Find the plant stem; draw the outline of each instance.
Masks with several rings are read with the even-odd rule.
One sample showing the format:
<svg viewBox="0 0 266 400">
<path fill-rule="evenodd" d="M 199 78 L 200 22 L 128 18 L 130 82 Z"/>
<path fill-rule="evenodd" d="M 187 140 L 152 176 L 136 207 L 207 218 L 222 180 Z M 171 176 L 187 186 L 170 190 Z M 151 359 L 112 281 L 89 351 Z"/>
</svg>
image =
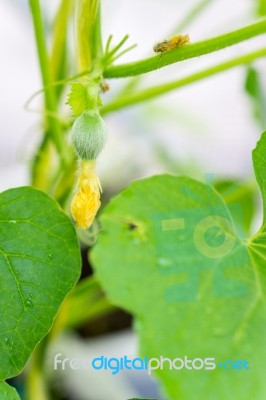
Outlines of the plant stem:
<svg viewBox="0 0 266 400">
<path fill-rule="evenodd" d="M 170 37 L 178 32 L 182 32 L 186 29 L 187 29 L 190 24 L 198 17 L 200 16 L 209 4 L 213 2 L 215 0 L 200 0 L 200 2 L 193 6 L 193 7 L 188 13 L 175 28 L 170 31 L 166 36 L 166 37 Z M 140 84 L 141 80 L 143 77 L 140 75 L 138 75 L 129 80 L 122 88 L 117 94 L 116 97 L 117 99 L 125 95 L 126 94 L 132 93 L 135 88 Z M 107 43 L 107 49 L 109 46 L 110 42 L 112 38 L 112 36 L 110 36 Z"/>
<path fill-rule="evenodd" d="M 65 70 L 64 66 L 66 57 L 67 41 L 68 24 L 74 4 L 73 5 L 73 0 L 62 0 L 54 23 L 52 48 L 51 55 L 51 68 L 54 80 L 57 81 L 61 79 L 63 74 Z"/>
<path fill-rule="evenodd" d="M 49 193 L 50 170 L 51 163 L 55 154 L 55 149 L 48 135 L 44 133 L 44 135 L 37 151 L 32 161 L 31 170 L 31 182 L 32 186 L 48 193 Z"/>
<path fill-rule="evenodd" d="M 104 114 L 123 108 L 127 107 L 130 105 L 143 102 L 164 94 L 171 91 L 204 79 L 211 76 L 222 72 L 238 66 L 243 64 L 247 64 L 253 61 L 258 58 L 265 57 L 266 55 L 266 48 L 237 58 L 236 58 L 213 67 L 207 69 L 184 78 L 168 83 L 154 87 L 146 89 L 137 93 L 126 96 L 126 95 L 108 104 L 101 109 L 101 113 Z"/>
<path fill-rule="evenodd" d="M 265 16 L 266 14 L 266 1 L 264 0 L 257 0 L 257 14 L 260 16 Z"/>
<path fill-rule="evenodd" d="M 82 324 L 90 322 L 104 315 L 108 315 L 116 310 L 116 307 L 110 304 L 103 292 L 99 284 L 94 276 L 91 276 L 81 281 L 69 294 L 62 306 L 53 326 L 51 333 L 51 337 L 57 337 L 60 332 L 64 329 L 73 329 L 81 326 Z"/>
<path fill-rule="evenodd" d="M 101 31 L 101 5 L 100 1 L 98 1 L 97 6 L 95 20 L 92 31 L 92 61 L 97 60 L 97 61 L 101 59 L 103 54 L 102 34 Z"/>
<path fill-rule="evenodd" d="M 119 78 L 138 75 L 152 71 L 174 63 L 197 57 L 217 51 L 241 42 L 262 34 L 266 33 L 266 19 L 262 19 L 256 23 L 216 37 L 192 44 L 188 45 L 151 57 L 138 61 L 109 67 L 104 72 L 104 78 Z"/>
<path fill-rule="evenodd" d="M 44 378 L 43 369 L 43 360 L 45 355 L 47 338 L 44 338 L 43 340 L 37 347 L 33 353 L 31 359 L 30 368 L 27 374 L 26 378 L 26 382 L 27 400 L 49 400 L 49 396 L 45 382 Z"/>
<path fill-rule="evenodd" d="M 46 46 L 44 29 L 39 0 L 29 0 L 32 13 L 35 35 L 40 67 L 42 76 L 43 85 L 48 87 L 45 93 L 45 105 L 47 110 L 56 114 L 57 110 L 56 98 L 54 90 L 55 89 L 50 86 L 53 81 L 52 74 L 50 67 L 50 62 Z M 54 142 L 59 154 L 61 158 L 62 163 L 64 163 L 64 148 L 61 136 L 60 128 L 58 123 L 56 119 L 52 116 L 48 116 L 47 120 L 49 128 L 47 131 L 51 134 L 52 139 Z"/>
<path fill-rule="evenodd" d="M 77 0 L 76 36 L 77 58 L 78 70 L 83 71 L 88 69 L 91 67 L 92 63 L 95 53 L 97 54 L 97 48 L 99 45 L 99 31 L 98 34 L 95 32 L 95 28 L 99 23 L 99 12 L 100 4 L 99 0 Z M 95 43 L 95 38 L 97 39 L 97 43 Z"/>
</svg>

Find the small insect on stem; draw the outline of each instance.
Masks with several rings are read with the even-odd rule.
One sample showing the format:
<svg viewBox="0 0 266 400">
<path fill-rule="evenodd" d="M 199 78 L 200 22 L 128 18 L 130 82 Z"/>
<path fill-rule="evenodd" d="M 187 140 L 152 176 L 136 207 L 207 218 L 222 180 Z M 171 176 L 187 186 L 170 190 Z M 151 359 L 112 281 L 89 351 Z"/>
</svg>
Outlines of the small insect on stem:
<svg viewBox="0 0 266 400">
<path fill-rule="evenodd" d="M 172 50 L 176 48 L 181 47 L 190 43 L 190 38 L 188 34 L 184 35 L 179 35 L 176 35 L 169 39 L 166 39 L 161 42 L 155 44 L 153 48 L 154 52 L 157 53 L 163 53 Z"/>
<path fill-rule="evenodd" d="M 104 93 L 110 90 L 110 88 L 109 84 L 105 81 L 103 80 L 100 84 L 100 88 L 102 93 Z"/>
</svg>

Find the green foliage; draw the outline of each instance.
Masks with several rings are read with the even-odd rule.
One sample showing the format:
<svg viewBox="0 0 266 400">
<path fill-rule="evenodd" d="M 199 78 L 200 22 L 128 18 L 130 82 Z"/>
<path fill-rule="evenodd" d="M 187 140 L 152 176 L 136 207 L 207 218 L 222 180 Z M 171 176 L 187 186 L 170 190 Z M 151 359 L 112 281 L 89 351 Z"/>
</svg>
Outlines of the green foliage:
<svg viewBox="0 0 266 400">
<path fill-rule="evenodd" d="M 125 90 L 124 96 L 120 96 L 111 101 L 101 109 L 101 113 L 105 114 L 113 111 L 149 100 L 154 99 L 158 96 L 161 96 L 174 90 L 176 90 L 207 78 L 233 68 L 238 67 L 241 65 L 249 64 L 255 60 L 266 56 L 266 49 L 262 49 L 230 60 L 212 67 L 180 79 L 159 85 L 134 92 L 130 90 Z"/>
<path fill-rule="evenodd" d="M 98 108 L 101 104 L 101 100 L 99 94 L 100 90 L 100 86 L 102 79 L 101 75 L 97 74 L 95 77 L 85 81 L 86 82 L 72 82 L 70 85 L 70 91 L 68 95 L 67 104 L 71 107 L 73 115 L 77 117 L 81 115 L 85 111 L 98 111 Z"/>
<path fill-rule="evenodd" d="M 135 314 L 143 353 L 154 356 L 164 351 L 163 356 L 186 353 L 198 356 L 204 355 L 246 357 L 255 364 L 261 347 L 261 358 L 265 358 L 262 339 L 265 307 L 261 297 L 264 288 L 263 275 L 263 230 L 247 244 L 242 239 L 242 233 L 249 230 L 254 207 L 252 195 L 239 186 L 231 197 L 228 193 L 228 182 L 216 186 L 222 197 L 212 188 L 189 179 L 162 176 L 136 183 L 112 201 L 103 214 L 102 222 L 105 229 L 94 252 L 96 268 L 106 290 L 113 301 Z M 37 185 L 67 206 L 74 184 L 75 157 L 66 140 L 70 122 L 57 117 L 65 98 L 65 83 L 81 78 L 80 82 L 72 82 L 68 102 L 76 119 L 73 126 L 72 139 L 78 155 L 83 159 L 95 159 L 103 147 L 105 140 L 105 125 L 98 112 L 101 102 L 99 95 L 103 76 L 107 78 L 125 77 L 143 74 L 179 62 L 220 50 L 266 32 L 266 19 L 257 21 L 253 24 L 188 46 L 127 64 L 113 64 L 120 57 L 135 46 L 124 47 L 128 34 L 117 44 L 111 47 L 112 34 L 108 38 L 105 52 L 102 47 L 101 29 L 100 0 L 61 0 L 51 34 L 51 46 L 47 46 L 45 26 L 52 28 L 52 23 L 44 24 L 39 0 L 30 0 L 36 42 L 43 85 L 45 109 L 42 119 L 44 132 L 32 169 L 33 185 Z M 74 230 L 70 222 L 51 199 L 41 193 L 28 188 L 22 188 L 3 193 L 0 198 L 0 228 L 3 238 L 0 248 L 0 301 L 2 312 L 0 316 L 0 379 L 17 374 L 22 368 L 36 345 L 49 330 L 60 305 L 68 291 L 73 287 L 79 275 L 80 257 Z M 225 375 L 216 371 L 212 374 L 187 374 L 160 370 L 159 374 L 171 398 L 204 398 L 250 398 L 252 384 L 255 394 L 263 391 L 262 367 L 257 369 L 256 378 L 253 369 L 245 381 L 242 374 Z M 100 110 L 102 114 L 156 97 L 243 64 L 248 64 L 266 55 L 266 48 L 238 57 L 175 81 L 141 89 L 138 79 L 132 80 Z M 113 309 L 93 277 L 79 284 L 64 303 L 53 330 L 54 335 L 65 328 L 74 328 Z M 176 210 L 181 213 L 191 227 L 207 218 L 213 225 L 206 235 L 210 243 L 201 266 L 199 284 L 192 278 L 192 286 L 181 285 L 200 259 L 193 245 L 191 228 L 186 246 L 175 248 L 182 240 L 182 232 L 161 229 L 165 213 L 173 219 L 168 227 L 176 227 Z M 44 340 L 34 353 L 27 374 L 29 400 L 45 399 L 49 396 L 44 377 L 43 367 L 48 341 Z M 175 31 L 185 29 L 212 0 L 198 0 Z M 247 88 L 256 109 L 263 111 L 258 82 L 250 75 Z M 258 180 L 264 191 L 263 170 L 265 148 L 263 144 L 254 157 Z M 226 261 L 233 265 L 230 269 L 212 257 L 224 237 L 228 251 Z M 72 65 L 73 57 L 68 45 L 68 33 L 75 5 L 75 32 L 76 60 Z M 259 0 L 260 15 L 264 14 L 265 0 Z M 74 77 L 68 78 L 74 63 L 77 68 Z M 199 229 L 196 238 L 202 246 L 202 233 Z M 221 276 L 221 271 L 226 271 L 229 282 Z M 0 389 L 6 391 L 8 387 L 2 382 Z M 243 287 L 251 290 L 243 294 Z M 184 260 L 187 270 L 182 270 Z"/>
<path fill-rule="evenodd" d="M 79 248 L 74 228 L 67 216 L 59 209 L 55 201 L 42 192 L 29 187 L 23 187 L 2 192 L 0 196 L 0 234 L 1 238 L 0 253 L 0 300 L 1 304 L 0 323 L 0 353 L 1 357 L 0 370 L 0 381 L 14 376 L 21 372 L 36 345 L 49 331 L 60 306 L 68 292 L 73 288 L 79 278 L 81 265 Z"/>
<path fill-rule="evenodd" d="M 264 129 L 266 126 L 266 98 L 262 80 L 260 74 L 255 68 L 251 67 L 247 69 L 247 74 L 245 83 L 245 87 L 246 91 L 250 97 L 253 106 L 254 114 L 255 119 L 259 122 L 260 126 Z"/>
<path fill-rule="evenodd" d="M 266 213 L 266 174 L 265 170 L 266 162 L 266 132 L 264 132 L 261 139 L 257 144 L 257 148 L 253 150 L 252 155 L 252 156 L 256 178 L 261 191 L 263 204 L 264 214 L 263 222 L 265 223 Z"/>
<path fill-rule="evenodd" d="M 6 383 L 4 382 L 0 382 L 0 396 L 1 400 L 20 400 L 20 398 L 15 389 L 11 387 Z"/>
<path fill-rule="evenodd" d="M 110 202 L 101 216 L 103 231 L 92 255 L 92 261 L 98 276 L 113 303 L 134 314 L 136 320 L 135 326 L 139 335 L 141 353 L 150 357 L 180 357 L 199 358 L 215 357 L 217 363 L 232 360 L 247 360 L 250 364 L 250 371 L 230 371 L 218 368 L 212 371 L 167 370 L 156 370 L 169 397 L 174 400 L 184 399 L 195 400 L 200 398 L 223 400 L 228 397 L 228 389 L 232 398 L 261 400 L 265 398 L 266 386 L 264 377 L 266 309 L 265 298 L 266 283 L 265 266 L 266 251 L 264 242 L 265 227 L 254 237 L 246 241 L 231 217 L 230 209 L 237 209 L 241 214 L 241 205 L 226 205 L 220 195 L 210 186 L 188 178 L 163 175 L 136 182 Z M 264 208 L 266 203 L 266 134 L 264 134 L 253 154 L 254 168 L 262 193 Z"/>
<path fill-rule="evenodd" d="M 55 145 L 58 151 L 59 156 L 62 164 L 64 164 L 66 155 L 65 154 L 64 145 L 62 140 L 61 129 L 57 121 L 52 114 L 57 112 L 56 93 L 51 85 L 53 79 L 52 68 L 49 61 L 49 57 L 46 44 L 44 29 L 44 24 L 42 18 L 41 9 L 40 5 L 39 0 L 28 0 L 31 8 L 36 43 L 38 54 L 40 68 L 42 76 L 43 85 L 46 86 L 45 97 L 45 105 L 47 110 L 46 121 L 48 127 L 47 132 L 47 136 L 49 136 Z"/>
<path fill-rule="evenodd" d="M 245 234 L 249 234 L 256 208 L 256 198 L 253 187 L 252 187 L 246 182 L 238 182 L 230 180 L 217 180 L 214 184 L 215 189 L 221 194 L 226 204 L 240 204 L 242 209 L 241 216 L 232 207 L 231 210 L 232 216 L 236 224 L 240 229 L 244 229 Z"/>
<path fill-rule="evenodd" d="M 76 42 L 78 58 L 77 56 L 78 65 L 81 70 L 85 70 L 89 68 L 91 64 L 94 60 L 102 51 L 101 37 L 99 27 L 100 5 L 100 0 L 76 0 L 76 13 L 77 19 L 76 30 L 77 44 Z"/>
<path fill-rule="evenodd" d="M 97 111 L 85 111 L 81 116 L 76 119 L 73 125 L 72 130 L 72 141 L 75 147 L 77 153 L 79 157 L 83 160 L 95 160 L 103 148 L 106 140 L 106 129 L 105 122 Z"/>
<path fill-rule="evenodd" d="M 104 78 L 119 78 L 143 74 L 166 66 L 172 64 L 211 53 L 236 44 L 242 41 L 244 41 L 256 36 L 266 33 L 266 19 L 258 21 L 251 25 L 239 29 L 201 42 L 195 43 L 163 53 L 164 55 L 154 56 L 138 61 L 130 63 L 111 66 L 104 71 Z"/>
<path fill-rule="evenodd" d="M 73 116 L 77 117 L 81 115 L 82 114 L 84 110 L 88 108 L 88 95 L 87 90 L 85 85 L 80 82 L 74 82 L 70 84 L 71 89 L 68 95 L 67 104 L 71 107 L 73 115 Z"/>
<path fill-rule="evenodd" d="M 266 1 L 264 0 L 258 0 L 258 15 L 261 16 L 265 16 L 266 14 Z"/>
</svg>

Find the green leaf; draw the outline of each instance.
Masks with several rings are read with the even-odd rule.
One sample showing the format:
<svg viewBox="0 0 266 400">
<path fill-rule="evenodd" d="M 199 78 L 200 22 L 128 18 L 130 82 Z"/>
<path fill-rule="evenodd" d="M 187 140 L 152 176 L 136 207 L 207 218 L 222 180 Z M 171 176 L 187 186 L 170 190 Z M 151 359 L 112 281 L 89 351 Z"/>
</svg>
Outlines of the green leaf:
<svg viewBox="0 0 266 400">
<path fill-rule="evenodd" d="M 20 398 L 15 389 L 11 387 L 6 383 L 4 382 L 0 382 L 0 396 L 1 400 L 20 400 Z"/>
<path fill-rule="evenodd" d="M 255 119 L 259 122 L 263 129 L 266 125 L 266 102 L 265 91 L 263 85 L 263 83 L 258 71 L 252 67 L 247 69 L 247 74 L 245 84 L 245 89 L 249 96 L 251 100 Z"/>
<path fill-rule="evenodd" d="M 234 221 L 239 227 L 240 229 L 244 229 L 245 233 L 249 234 L 251 226 L 254 216 L 256 208 L 256 198 L 254 189 L 248 183 L 244 182 L 236 182 L 229 180 L 218 180 L 213 183 L 215 188 L 222 196 L 226 204 L 240 204 L 242 209 L 242 215 L 239 215 L 239 212 L 234 215 L 234 211 L 232 208 L 231 210 Z"/>
<path fill-rule="evenodd" d="M 74 82 L 70 85 L 71 89 L 66 103 L 67 104 L 71 107 L 73 115 L 77 117 L 81 115 L 86 108 L 87 108 L 89 100 L 88 99 L 88 95 L 86 86 L 79 82 Z"/>
<path fill-rule="evenodd" d="M 20 373 L 38 342 L 47 334 L 62 302 L 69 291 L 75 284 L 79 278 L 81 265 L 79 248 L 74 228 L 68 217 L 59 209 L 55 201 L 42 192 L 29 187 L 23 187 L 2 192 L 0 196 L 0 333 L 0 379 L 3 380 L 16 375 Z"/>
<path fill-rule="evenodd" d="M 261 193 L 262 197 L 264 212 L 264 224 L 265 222 L 266 209 L 265 211 L 266 203 L 266 174 L 265 170 L 266 162 L 266 132 L 264 132 L 261 139 L 260 140 L 257 144 L 256 148 L 253 151 L 252 156 L 255 174 Z"/>
<path fill-rule="evenodd" d="M 204 365 L 200 370 L 185 368 L 177 370 L 165 367 L 154 371 L 160 380 L 169 398 L 174 400 L 213 399 L 222 400 L 226 398 L 263 400 L 266 395 L 265 367 L 266 307 L 265 301 L 266 281 L 265 265 L 266 251 L 264 227 L 256 236 L 247 240 L 243 238 L 243 233 L 233 221 L 232 214 L 241 216 L 242 210 L 241 204 L 226 205 L 222 198 L 214 188 L 185 177 L 162 175 L 135 182 L 110 202 L 101 216 L 102 232 L 92 254 L 92 261 L 98 277 L 112 302 L 135 315 L 135 326 L 139 336 L 141 354 L 153 358 L 167 357 L 171 359 L 181 358 L 177 366 L 184 362 L 186 355 L 189 360 L 215 358 L 216 369 L 206 370 Z M 264 134 L 253 154 L 255 171 L 263 196 L 264 208 L 266 203 L 266 134 Z M 199 361 L 194 365 L 199 366 Z"/>
</svg>

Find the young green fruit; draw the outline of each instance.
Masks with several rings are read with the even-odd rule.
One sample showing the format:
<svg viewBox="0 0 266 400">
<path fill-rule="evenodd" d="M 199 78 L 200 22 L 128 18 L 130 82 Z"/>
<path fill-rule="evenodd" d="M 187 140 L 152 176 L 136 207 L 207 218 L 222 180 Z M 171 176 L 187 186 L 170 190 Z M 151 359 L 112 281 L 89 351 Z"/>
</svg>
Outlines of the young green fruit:
<svg viewBox="0 0 266 400">
<path fill-rule="evenodd" d="M 100 115 L 97 111 L 84 111 L 75 121 L 72 128 L 72 141 L 79 157 L 83 160 L 95 160 L 103 148 L 106 141 L 106 126 L 104 121 Z"/>
</svg>

